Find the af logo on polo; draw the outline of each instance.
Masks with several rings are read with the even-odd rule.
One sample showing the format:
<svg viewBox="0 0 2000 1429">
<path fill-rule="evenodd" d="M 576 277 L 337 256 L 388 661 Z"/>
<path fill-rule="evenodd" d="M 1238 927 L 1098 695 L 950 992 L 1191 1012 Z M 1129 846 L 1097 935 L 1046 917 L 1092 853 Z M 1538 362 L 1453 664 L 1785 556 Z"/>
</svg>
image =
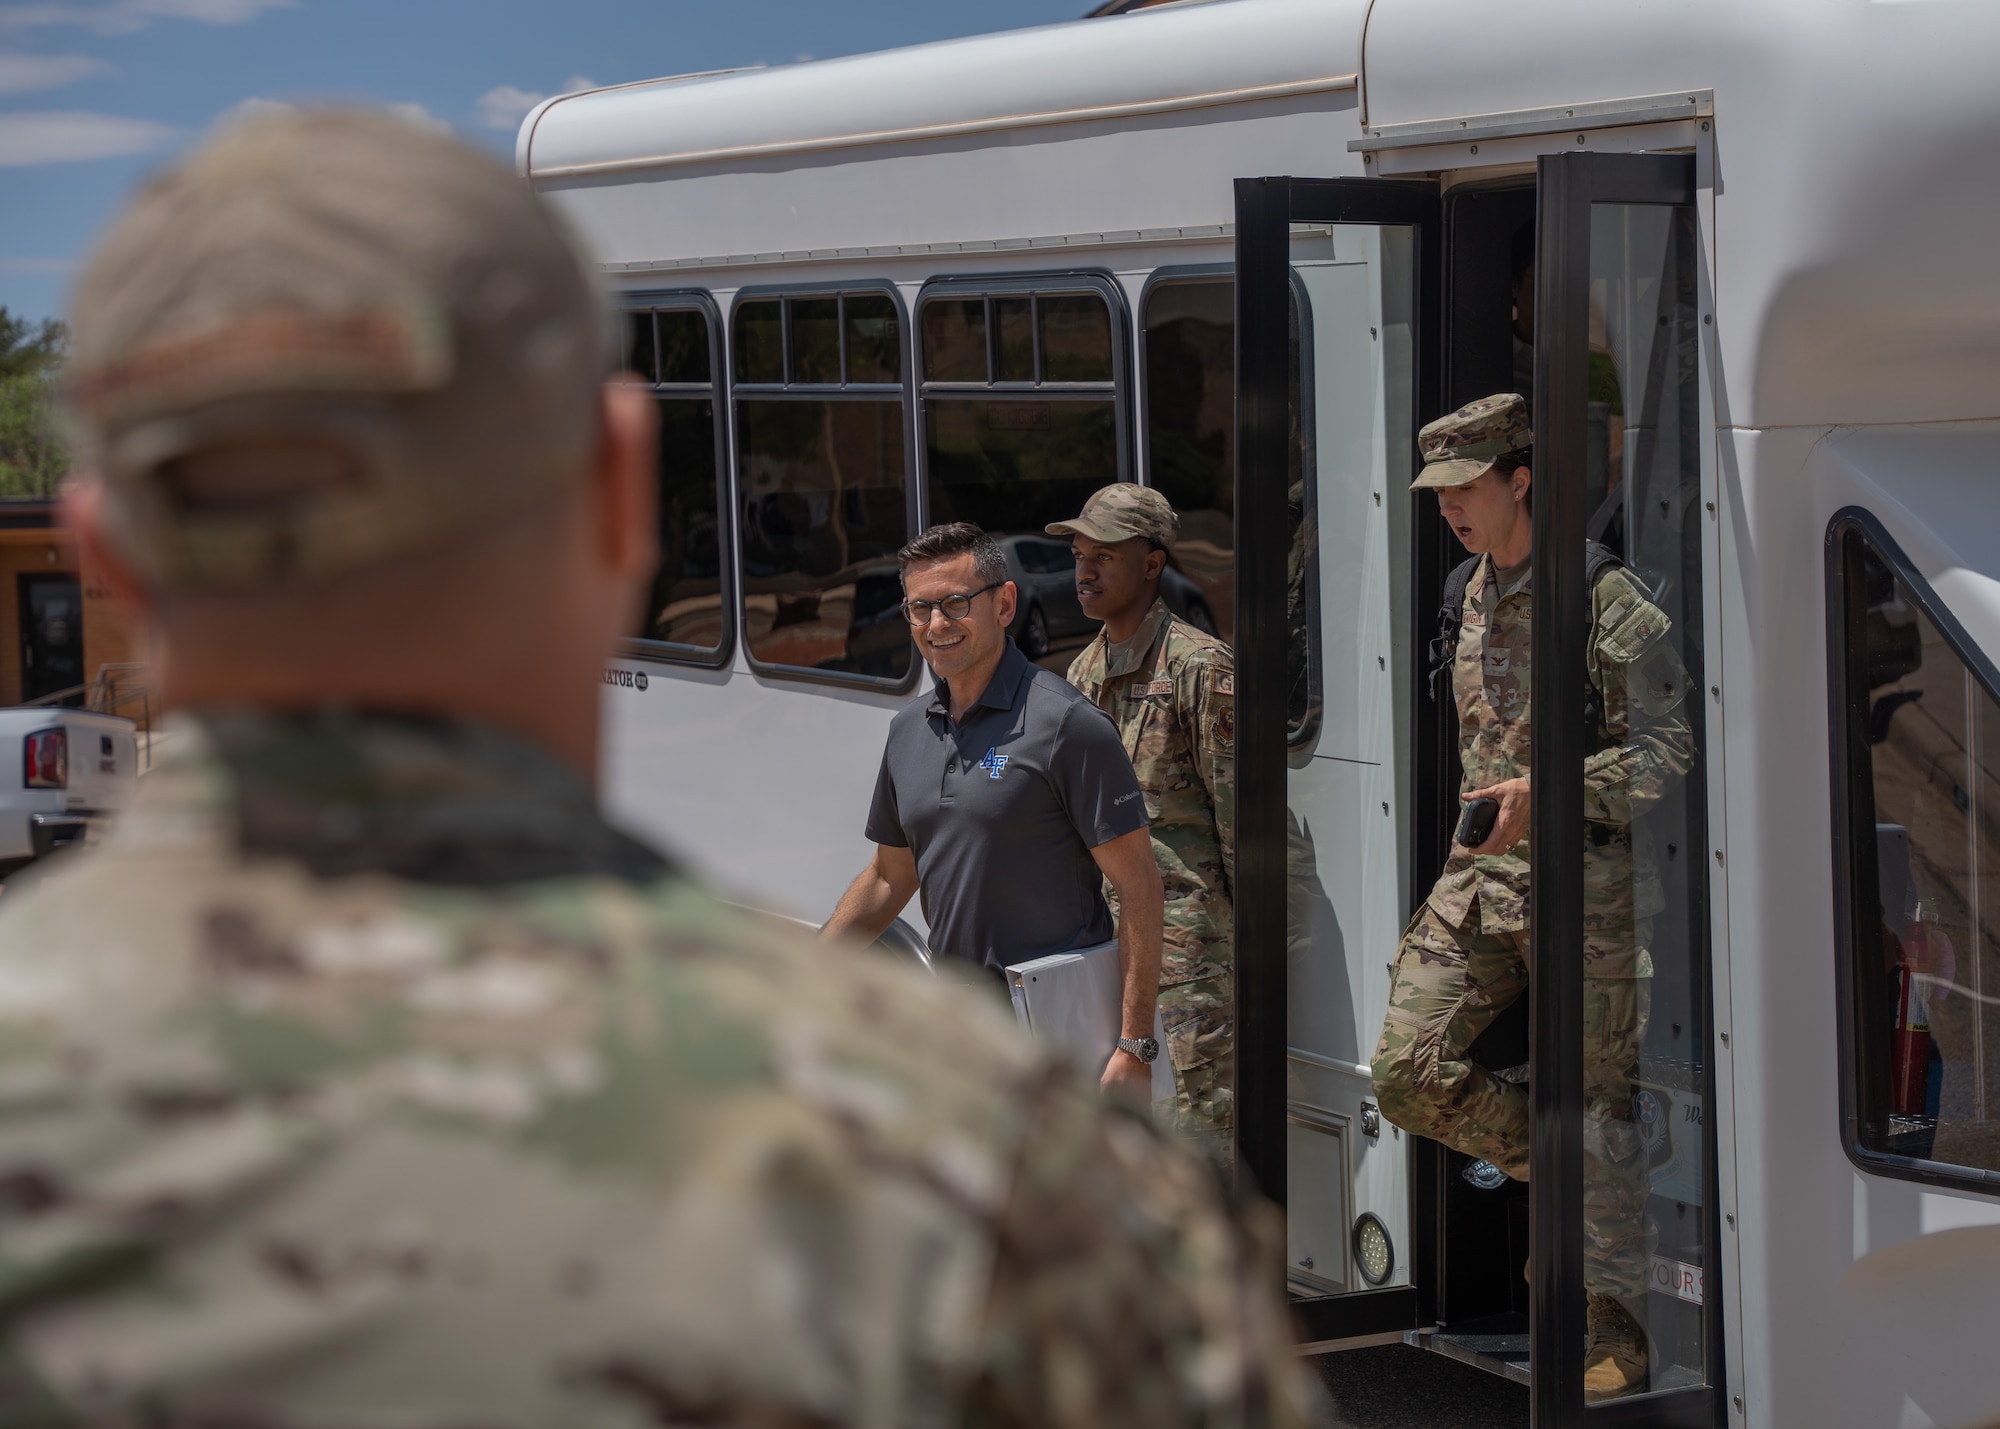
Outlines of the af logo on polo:
<svg viewBox="0 0 2000 1429">
<path fill-rule="evenodd" d="M 990 748 L 978 767 L 987 772 L 990 779 L 998 780 L 1008 762 L 1008 756 L 998 754 L 996 748 Z"/>
</svg>

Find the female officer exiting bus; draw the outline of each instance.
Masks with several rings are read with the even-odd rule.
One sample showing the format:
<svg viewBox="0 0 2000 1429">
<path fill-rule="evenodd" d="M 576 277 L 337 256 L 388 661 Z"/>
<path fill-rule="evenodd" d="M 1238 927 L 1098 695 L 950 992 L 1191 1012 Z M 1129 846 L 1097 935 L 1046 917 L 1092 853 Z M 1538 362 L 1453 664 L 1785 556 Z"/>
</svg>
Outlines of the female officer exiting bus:
<svg viewBox="0 0 2000 1429">
<path fill-rule="evenodd" d="M 1421 429 L 1424 470 L 1411 487 L 1437 490 L 1441 514 L 1475 560 L 1455 573 L 1447 588 L 1462 587 L 1456 645 L 1447 651 L 1459 726 L 1463 802 L 1497 801 L 1490 832 L 1470 846 L 1456 840 L 1445 868 L 1401 940 L 1372 1073 L 1382 1112 L 1397 1124 L 1486 1162 L 1516 1180 L 1528 1179 L 1531 1107 L 1527 1089 L 1471 1061 L 1467 1049 L 1494 1017 L 1528 990 L 1529 787 L 1532 606 L 1529 417 L 1520 394 L 1483 398 Z M 1594 1402 L 1643 1388 L 1648 1358 L 1644 1332 L 1629 1308 L 1645 1290 L 1648 1255 L 1646 1160 L 1633 1112 L 1633 1076 L 1647 1016 L 1650 920 L 1664 906 L 1649 851 L 1634 852 L 1633 818 L 1688 769 L 1694 745 L 1682 709 L 1687 677 L 1667 638 L 1669 623 L 1638 580 L 1605 552 L 1594 552 L 1584 767 L 1586 835 L 1583 982 L 1585 1286 L 1590 1295 L 1585 1397 Z"/>
</svg>

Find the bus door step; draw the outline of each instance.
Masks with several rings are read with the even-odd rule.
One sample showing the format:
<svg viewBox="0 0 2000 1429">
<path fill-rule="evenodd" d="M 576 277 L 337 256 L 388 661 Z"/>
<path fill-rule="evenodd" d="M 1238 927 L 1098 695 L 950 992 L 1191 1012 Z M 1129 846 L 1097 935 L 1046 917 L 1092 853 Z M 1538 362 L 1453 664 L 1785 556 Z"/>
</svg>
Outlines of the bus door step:
<svg viewBox="0 0 2000 1429">
<path fill-rule="evenodd" d="M 1404 1343 L 1452 1358 L 1522 1384 L 1529 1385 L 1529 1335 L 1526 1317 L 1517 1313 L 1485 1317 L 1450 1326 L 1407 1331 Z"/>
</svg>

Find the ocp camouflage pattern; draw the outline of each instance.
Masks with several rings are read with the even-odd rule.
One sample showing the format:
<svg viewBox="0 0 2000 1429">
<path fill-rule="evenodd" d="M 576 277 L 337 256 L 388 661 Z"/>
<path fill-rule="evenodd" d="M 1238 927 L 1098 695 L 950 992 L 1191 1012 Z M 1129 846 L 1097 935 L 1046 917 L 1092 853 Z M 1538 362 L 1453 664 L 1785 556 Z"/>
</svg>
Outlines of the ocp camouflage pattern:
<svg viewBox="0 0 2000 1429">
<path fill-rule="evenodd" d="M 1593 618 L 1586 649 L 1587 677 L 1603 698 L 1601 728 L 1586 735 L 1597 747 L 1584 761 L 1586 960 L 1598 976 L 1651 976 L 1650 956 L 1631 934 L 1634 918 L 1655 916 L 1664 906 L 1655 864 L 1641 829 L 1640 849 L 1633 848 L 1633 818 L 1690 768 L 1694 744 L 1683 708 L 1688 677 L 1669 637 L 1671 624 L 1627 570 L 1604 572 L 1593 591 Z M 1503 588 L 1488 557 L 1468 583 L 1452 682 L 1460 723 L 1461 790 L 1468 792 L 1529 774 L 1532 598 L 1527 570 Z M 1523 930 L 1528 926 L 1529 850 L 1525 840 L 1506 854 L 1476 856 L 1455 844 L 1428 901 L 1449 923 L 1459 925 L 1476 912 L 1482 932 Z"/>
<path fill-rule="evenodd" d="M 1491 468 L 1496 458 L 1532 448 L 1529 405 L 1521 395 L 1509 391 L 1479 399 L 1425 425 L 1417 436 L 1425 465 L 1409 489 L 1460 487 L 1470 483 Z"/>
<path fill-rule="evenodd" d="M 1047 1060 L 985 996 L 722 906 L 600 818 L 584 786 L 547 758 L 505 737 L 453 724 L 391 717 L 213 715 L 165 736 L 171 751 L 111 838 L 8 890 L 0 915 L 0 1415 L 7 1423 L 290 1426 L 1029 1426 L 1301 1424 L 1311 1412 L 1289 1348 L 1269 1220 L 1232 1218 L 1211 1171 Z"/>
<path fill-rule="evenodd" d="M 1529 989 L 1529 937 L 1525 930 L 1484 933 L 1474 925 L 1453 926 L 1426 904 L 1412 921 L 1399 945 L 1389 1003 L 1371 1068 L 1380 1111 L 1393 1122 L 1472 1157 L 1486 1159 L 1517 1180 L 1529 1179 L 1532 1107 L 1526 1085 L 1494 1075 L 1467 1053 L 1497 1015 Z M 1651 1250 L 1644 1214 L 1648 1183 L 1644 1144 L 1633 1114 L 1631 1078 L 1646 1024 L 1650 978 L 1583 976 L 1583 1221 L 1586 1287 L 1597 1293 L 1633 1297 L 1644 1291 Z"/>
<path fill-rule="evenodd" d="M 1693 742 L 1684 707 L 1689 679 L 1670 638 L 1671 624 L 1627 570 L 1602 574 L 1593 591 L 1586 675 L 1602 699 L 1601 728 L 1586 733 L 1596 747 L 1584 760 L 1583 1001 L 1585 1282 L 1596 1293 L 1636 1297 L 1644 1288 L 1650 1250 L 1645 1226 L 1646 1164 L 1634 1113 L 1631 1081 L 1645 1027 L 1652 970 L 1647 935 L 1664 902 L 1642 814 L 1692 767 Z M 1524 841 L 1504 854 L 1476 856 L 1455 843 L 1444 870 L 1398 947 L 1384 1027 L 1371 1070 L 1383 1113 L 1397 1124 L 1526 1179 L 1529 1164 L 1530 1104 L 1525 1087 L 1497 1077 L 1467 1055 L 1471 1043 L 1498 1012 L 1528 990 L 1529 845 Z M 1468 584 L 1452 681 L 1460 722 L 1462 793 L 1529 775 L 1532 597 L 1527 569 L 1504 581 L 1487 556 Z"/>
<path fill-rule="evenodd" d="M 1230 1144 L 1233 1090 L 1233 993 L 1232 910 L 1235 722 L 1233 657 L 1227 644 L 1173 616 L 1163 601 L 1156 600 L 1129 641 L 1113 649 L 1102 632 L 1072 663 L 1067 679 L 1116 722 L 1144 794 L 1154 847 L 1166 894 L 1160 1002 L 1178 1087 L 1173 1118 L 1179 1129 L 1218 1153 Z M 1106 886 L 1115 913 L 1116 894 Z"/>
</svg>

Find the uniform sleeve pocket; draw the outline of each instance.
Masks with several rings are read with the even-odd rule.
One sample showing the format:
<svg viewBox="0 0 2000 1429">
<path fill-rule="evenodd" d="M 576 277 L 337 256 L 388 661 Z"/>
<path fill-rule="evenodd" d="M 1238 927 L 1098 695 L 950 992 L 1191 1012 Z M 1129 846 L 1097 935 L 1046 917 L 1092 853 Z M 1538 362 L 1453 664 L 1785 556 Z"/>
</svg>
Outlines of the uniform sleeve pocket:
<svg viewBox="0 0 2000 1429">
<path fill-rule="evenodd" d="M 1621 600 L 1604 613 L 1605 633 L 1600 637 L 1599 648 L 1605 658 L 1616 663 L 1629 666 L 1639 662 L 1664 640 L 1670 623 L 1664 614 L 1646 602 Z"/>
<path fill-rule="evenodd" d="M 1645 601 L 1636 601 L 1601 639 L 1599 648 L 1606 659 L 1624 667 L 1627 694 L 1634 706 L 1651 716 L 1658 716 L 1686 699 L 1687 672 L 1667 635 L 1672 624 L 1662 612 Z"/>
</svg>

